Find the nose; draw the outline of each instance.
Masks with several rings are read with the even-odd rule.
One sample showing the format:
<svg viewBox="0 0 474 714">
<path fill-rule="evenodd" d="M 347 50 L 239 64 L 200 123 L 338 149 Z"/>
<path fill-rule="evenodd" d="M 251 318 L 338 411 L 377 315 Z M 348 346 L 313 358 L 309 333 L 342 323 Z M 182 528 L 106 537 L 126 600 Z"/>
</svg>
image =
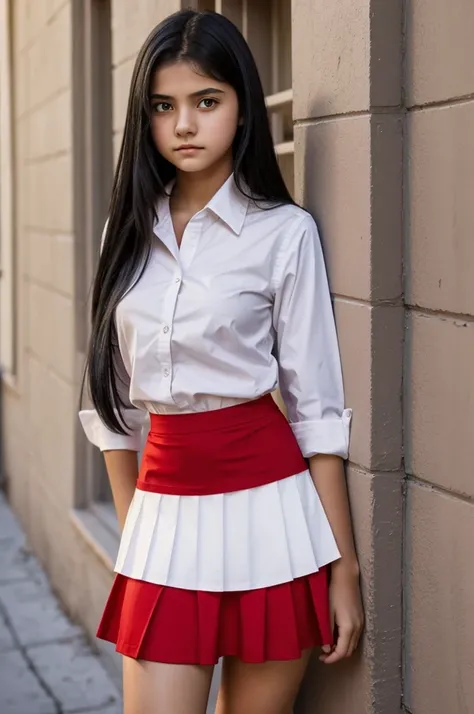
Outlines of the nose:
<svg viewBox="0 0 474 714">
<path fill-rule="evenodd" d="M 196 128 L 195 123 L 192 112 L 188 107 L 184 107 L 179 110 L 177 116 L 177 120 L 175 128 L 175 132 L 177 136 L 182 137 L 188 137 L 196 133 Z"/>
</svg>

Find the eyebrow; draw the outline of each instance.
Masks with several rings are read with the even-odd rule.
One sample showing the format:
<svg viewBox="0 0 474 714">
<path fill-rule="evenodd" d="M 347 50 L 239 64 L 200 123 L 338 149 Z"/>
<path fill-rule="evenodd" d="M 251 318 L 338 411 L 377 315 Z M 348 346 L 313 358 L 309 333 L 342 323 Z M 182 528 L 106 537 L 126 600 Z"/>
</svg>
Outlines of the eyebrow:
<svg viewBox="0 0 474 714">
<path fill-rule="evenodd" d="M 193 98 L 198 98 L 206 95 L 213 94 L 224 94 L 224 91 L 213 87 L 209 87 L 199 91 L 195 92 L 190 95 Z M 174 100 L 174 96 L 155 93 L 153 93 L 150 97 L 151 100 L 156 99 L 164 101 Z"/>
</svg>

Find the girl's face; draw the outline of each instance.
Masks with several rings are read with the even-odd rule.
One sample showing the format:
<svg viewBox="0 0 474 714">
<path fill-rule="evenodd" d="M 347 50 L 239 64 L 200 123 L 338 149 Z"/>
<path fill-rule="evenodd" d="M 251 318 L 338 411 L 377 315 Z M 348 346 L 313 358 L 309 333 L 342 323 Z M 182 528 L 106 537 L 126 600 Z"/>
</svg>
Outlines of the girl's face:
<svg viewBox="0 0 474 714">
<path fill-rule="evenodd" d="M 160 154 L 182 172 L 200 172 L 226 160 L 232 161 L 232 146 L 239 120 L 239 109 L 236 91 L 229 85 L 197 73 L 189 63 L 182 61 L 160 67 L 152 77 L 150 96 L 151 118 L 151 132 L 156 147 Z"/>
</svg>

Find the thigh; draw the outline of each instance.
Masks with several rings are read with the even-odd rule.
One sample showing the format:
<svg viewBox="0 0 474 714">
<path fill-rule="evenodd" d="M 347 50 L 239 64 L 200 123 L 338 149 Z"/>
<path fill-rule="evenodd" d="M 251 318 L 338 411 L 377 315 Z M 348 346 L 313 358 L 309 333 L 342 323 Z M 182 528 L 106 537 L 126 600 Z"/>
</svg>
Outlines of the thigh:
<svg viewBox="0 0 474 714">
<path fill-rule="evenodd" d="M 205 714 L 213 670 L 213 666 L 185 665 L 168 664 L 131 659 L 123 656 L 124 710 L 124 714 Z"/>
<path fill-rule="evenodd" d="M 224 662 L 221 686 L 216 710 L 216 714 L 291 714 L 294 703 L 310 657 L 312 650 L 306 650 L 300 660 L 266 662 L 261 664 L 246 664 L 235 658 L 227 658 Z"/>
</svg>

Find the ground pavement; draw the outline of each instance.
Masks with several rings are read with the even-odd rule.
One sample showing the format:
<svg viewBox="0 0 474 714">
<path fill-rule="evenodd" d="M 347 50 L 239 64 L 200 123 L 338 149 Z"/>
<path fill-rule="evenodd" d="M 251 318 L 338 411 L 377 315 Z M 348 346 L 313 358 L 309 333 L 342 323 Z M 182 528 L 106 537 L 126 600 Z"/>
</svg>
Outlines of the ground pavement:
<svg viewBox="0 0 474 714">
<path fill-rule="evenodd" d="M 120 714 L 122 710 L 120 694 L 100 660 L 87 642 L 82 630 L 66 617 L 50 588 L 46 577 L 35 558 L 27 548 L 23 532 L 0 491 L 0 714 Z"/>
</svg>

